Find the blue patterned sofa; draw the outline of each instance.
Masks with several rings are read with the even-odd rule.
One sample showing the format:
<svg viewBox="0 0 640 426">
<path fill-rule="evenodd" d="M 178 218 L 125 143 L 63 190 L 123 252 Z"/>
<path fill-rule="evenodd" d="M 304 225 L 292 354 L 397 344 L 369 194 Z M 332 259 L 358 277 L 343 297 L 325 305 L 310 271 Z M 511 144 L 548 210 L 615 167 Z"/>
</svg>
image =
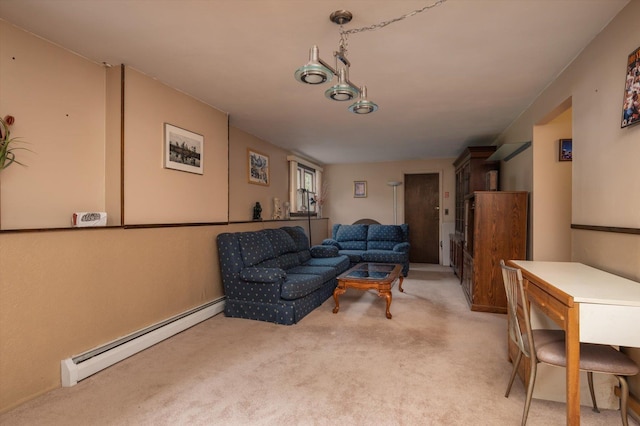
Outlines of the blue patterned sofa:
<svg viewBox="0 0 640 426">
<path fill-rule="evenodd" d="M 309 241 L 302 227 L 297 226 L 248 232 L 224 233 L 218 235 L 217 242 L 222 281 L 226 297 L 225 316 L 253 319 L 288 325 L 296 323 L 331 296 L 337 284 L 337 276 L 350 266 L 347 256 L 339 255 L 336 247 L 316 246 L 309 248 Z"/>
<path fill-rule="evenodd" d="M 403 265 L 402 274 L 407 277 L 409 269 L 409 229 L 407 224 L 398 225 L 362 224 L 346 225 L 334 224 L 332 228 L 332 238 L 323 240 L 322 245 L 335 247 L 339 249 L 339 254 L 349 256 L 351 266 L 361 262 L 394 263 Z"/>
</svg>

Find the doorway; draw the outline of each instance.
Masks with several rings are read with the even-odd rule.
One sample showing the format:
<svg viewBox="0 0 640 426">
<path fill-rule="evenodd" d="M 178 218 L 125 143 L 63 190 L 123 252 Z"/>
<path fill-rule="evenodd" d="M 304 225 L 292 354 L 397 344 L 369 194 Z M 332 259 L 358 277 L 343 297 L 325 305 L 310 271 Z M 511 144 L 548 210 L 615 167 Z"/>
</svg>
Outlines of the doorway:
<svg viewBox="0 0 640 426">
<path fill-rule="evenodd" d="M 404 210 L 405 220 L 409 227 L 409 238 L 411 246 L 410 255 L 410 262 L 439 264 L 440 244 L 440 211 L 439 201 L 440 197 L 439 190 L 440 185 L 438 173 L 427 173 L 423 174 L 408 174 L 404 176 L 405 187 L 404 198 Z"/>
</svg>

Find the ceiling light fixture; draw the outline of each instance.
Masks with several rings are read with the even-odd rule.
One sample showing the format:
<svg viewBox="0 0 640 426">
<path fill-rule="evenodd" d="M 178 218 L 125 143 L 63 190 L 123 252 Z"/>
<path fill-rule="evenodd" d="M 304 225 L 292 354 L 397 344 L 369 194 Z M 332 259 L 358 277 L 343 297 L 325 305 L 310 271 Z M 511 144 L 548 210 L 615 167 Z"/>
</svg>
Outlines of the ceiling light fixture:
<svg viewBox="0 0 640 426">
<path fill-rule="evenodd" d="M 366 27 L 344 30 L 343 25 L 350 22 L 353 17 L 351 12 L 344 10 L 335 11 L 330 16 L 330 20 L 340 26 L 340 39 L 338 51 L 334 51 L 335 63 L 334 68 L 319 57 L 319 49 L 316 44 L 310 49 L 309 62 L 296 70 L 294 74 L 296 80 L 302 83 L 314 85 L 321 84 L 332 80 L 335 74 L 338 78 L 338 83 L 325 91 L 325 96 L 331 100 L 340 101 L 347 101 L 359 96 L 358 101 L 348 107 L 348 111 L 361 115 L 368 114 L 374 112 L 378 109 L 378 105 L 367 99 L 366 86 L 357 86 L 349 80 L 348 72 L 351 65 L 347 58 L 347 35 L 361 32 L 375 30 L 435 7 L 448 0 L 437 0 L 436 2 L 391 20 L 385 21 Z"/>
</svg>

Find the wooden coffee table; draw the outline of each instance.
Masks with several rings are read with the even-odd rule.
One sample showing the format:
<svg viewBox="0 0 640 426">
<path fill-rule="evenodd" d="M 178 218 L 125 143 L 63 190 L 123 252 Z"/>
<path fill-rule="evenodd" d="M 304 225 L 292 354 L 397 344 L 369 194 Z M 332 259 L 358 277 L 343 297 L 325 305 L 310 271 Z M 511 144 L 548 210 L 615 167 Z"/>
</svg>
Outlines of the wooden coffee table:
<svg viewBox="0 0 640 426">
<path fill-rule="evenodd" d="M 404 278 L 401 274 L 402 264 L 362 263 L 360 263 L 338 276 L 338 285 L 334 291 L 333 295 L 336 305 L 333 311 L 334 314 L 339 312 L 339 295 L 345 293 L 347 288 L 353 288 L 361 290 L 368 290 L 373 289 L 378 291 L 378 297 L 386 297 L 386 318 L 391 319 L 390 307 L 392 300 L 392 296 L 391 289 L 396 280 L 399 280 L 399 289 L 403 293 L 402 284 Z"/>
</svg>

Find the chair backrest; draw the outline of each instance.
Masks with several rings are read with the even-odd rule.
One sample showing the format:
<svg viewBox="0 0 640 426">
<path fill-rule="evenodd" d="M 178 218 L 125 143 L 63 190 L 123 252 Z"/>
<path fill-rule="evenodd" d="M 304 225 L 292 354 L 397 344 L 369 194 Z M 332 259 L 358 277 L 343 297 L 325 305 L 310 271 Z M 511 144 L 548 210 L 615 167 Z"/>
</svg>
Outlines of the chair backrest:
<svg viewBox="0 0 640 426">
<path fill-rule="evenodd" d="M 509 320 L 509 337 L 519 348 L 526 357 L 531 358 L 532 362 L 537 362 L 530 319 L 528 301 L 524 289 L 522 273 L 520 269 L 511 267 L 505 265 L 504 260 L 500 261 L 507 300 L 507 308 Z M 522 329 L 518 315 L 518 301 L 521 305 L 524 330 Z"/>
</svg>

